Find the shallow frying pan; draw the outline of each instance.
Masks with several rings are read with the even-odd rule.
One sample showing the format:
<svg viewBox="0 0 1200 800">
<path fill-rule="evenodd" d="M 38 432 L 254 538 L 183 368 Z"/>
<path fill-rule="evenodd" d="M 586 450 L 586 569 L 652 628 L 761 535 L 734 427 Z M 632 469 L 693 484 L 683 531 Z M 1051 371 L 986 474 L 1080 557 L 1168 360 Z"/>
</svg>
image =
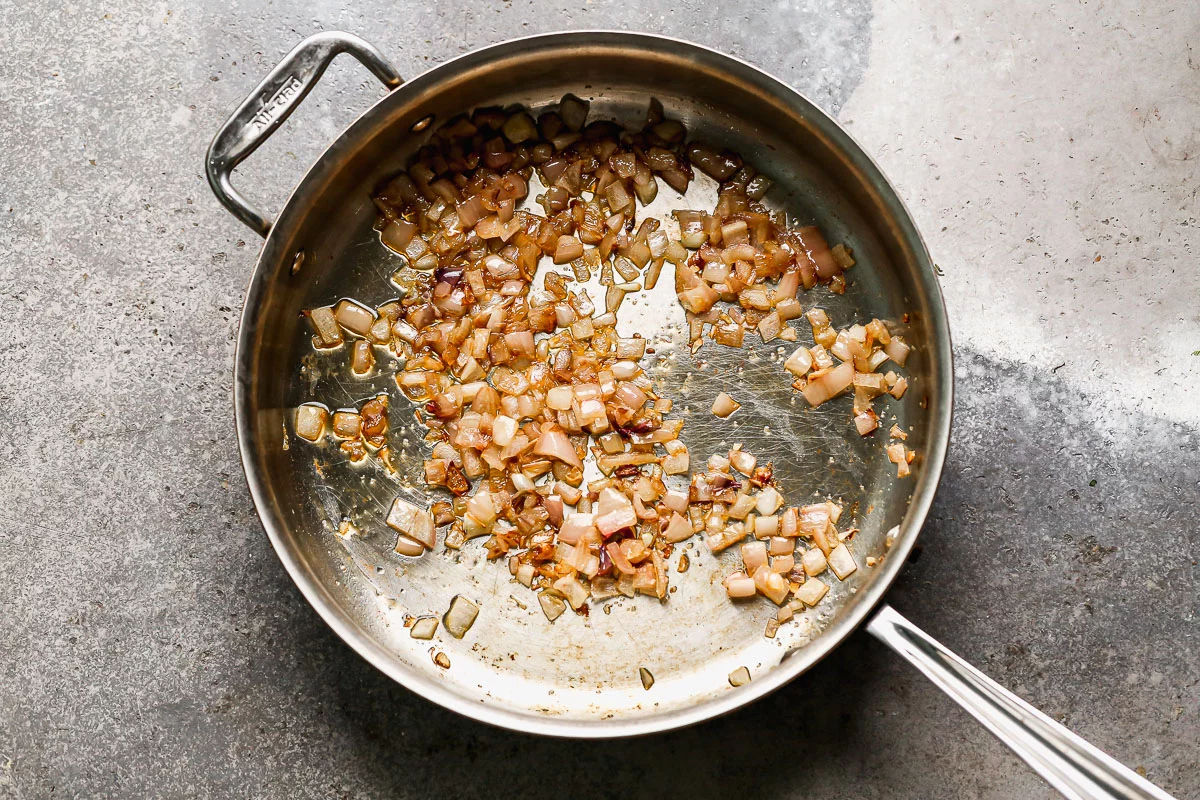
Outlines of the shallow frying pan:
<svg viewBox="0 0 1200 800">
<path fill-rule="evenodd" d="M 223 126 L 208 152 L 207 171 L 214 192 L 233 214 L 266 238 L 246 298 L 237 351 L 235 399 L 240 452 L 255 505 L 279 558 L 307 599 L 337 634 L 384 673 L 430 700 L 483 722 L 556 736 L 615 737 L 662 731 L 713 717 L 767 694 L 808 669 L 862 624 L 919 668 L 1062 792 L 1073 797 L 1167 797 L 1164 793 L 989 680 L 880 602 L 910 552 L 933 498 L 949 439 L 952 389 L 951 350 L 945 311 L 928 254 L 908 212 L 876 165 L 835 122 L 786 85 L 745 63 L 695 45 L 640 33 L 569 32 L 515 40 L 461 56 L 406 83 L 372 46 L 343 32 L 314 35 L 291 51 Z M 678 356 L 656 373 L 676 401 L 694 409 L 683 434 L 692 453 L 706 454 L 739 442 L 773 465 L 788 498 L 819 494 L 857 501 L 855 552 L 862 567 L 822 604 L 764 638 L 767 602 L 730 603 L 719 585 L 735 554 L 715 555 L 689 544 L 690 574 L 677 576 L 668 602 L 619 599 L 585 617 L 568 614 L 549 624 L 532 595 L 470 544 L 458 554 L 435 552 L 416 560 L 396 557 L 383 517 L 396 494 L 419 497 L 422 443 L 402 396 L 391 404 L 392 445 L 401 452 L 399 480 L 356 467 L 290 436 L 293 409 L 309 400 L 349 406 L 395 386 L 389 371 L 352 381 L 339 360 L 314 356 L 300 311 L 348 296 L 376 305 L 389 299 L 386 280 L 398 262 L 378 241 L 371 191 L 396 171 L 439 123 L 472 107 L 517 104 L 543 109 L 571 92 L 591 101 L 591 116 L 639 126 L 654 96 L 697 137 L 734 149 L 775 182 L 766 200 L 852 247 L 858 261 L 846 294 L 812 293 L 838 325 L 878 317 L 899 325 L 914 349 L 906 369 L 912 389 L 890 407 L 919 456 L 912 478 L 898 481 L 878 442 L 855 434 L 840 403 L 809 410 L 780 377 L 773 346 L 739 350 L 707 346 L 694 361 L 680 345 L 687 328 L 668 281 L 621 311 L 623 333 L 636 329 Z M 354 55 L 392 90 L 348 128 L 315 162 L 272 223 L 230 185 L 231 171 L 277 129 L 340 52 Z M 464 639 L 413 640 L 404 615 L 440 613 L 456 593 L 480 603 L 481 616 Z M 706 413 L 716 393 L 732 385 L 744 408 L 730 421 Z M 686 200 L 663 201 L 674 207 L 711 208 L 715 195 L 698 180 Z M 336 534 L 337 523 L 348 516 L 362 533 L 346 538 Z M 753 680 L 734 688 L 727 676 L 745 666 Z M 648 691 L 638 677 L 642 667 L 655 677 Z M 447 670 L 433 662 L 438 652 L 451 663 Z"/>
</svg>

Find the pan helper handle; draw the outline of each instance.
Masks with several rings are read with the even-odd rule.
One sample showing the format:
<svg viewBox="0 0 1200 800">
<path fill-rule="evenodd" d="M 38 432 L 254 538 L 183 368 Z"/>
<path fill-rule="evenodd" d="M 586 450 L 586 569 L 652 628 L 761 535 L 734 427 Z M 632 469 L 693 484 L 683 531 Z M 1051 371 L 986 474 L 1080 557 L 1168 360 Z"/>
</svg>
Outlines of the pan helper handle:
<svg viewBox="0 0 1200 800">
<path fill-rule="evenodd" d="M 403 80 L 392 65 L 371 45 L 357 36 L 339 31 L 328 31 L 310 36 L 298 44 L 252 92 L 223 125 L 212 141 L 206 157 L 206 172 L 211 189 L 231 213 L 264 238 L 269 232 L 273 223 L 256 209 L 231 185 L 231 171 L 274 133 L 317 83 L 331 61 L 340 53 L 349 53 L 369 69 L 390 90 L 399 86 Z"/>
<path fill-rule="evenodd" d="M 1172 800 L 1168 794 L 1005 689 L 926 634 L 889 606 L 883 605 L 868 624 L 867 630 L 906 659 L 996 736 L 1065 797 L 1076 800 Z"/>
</svg>

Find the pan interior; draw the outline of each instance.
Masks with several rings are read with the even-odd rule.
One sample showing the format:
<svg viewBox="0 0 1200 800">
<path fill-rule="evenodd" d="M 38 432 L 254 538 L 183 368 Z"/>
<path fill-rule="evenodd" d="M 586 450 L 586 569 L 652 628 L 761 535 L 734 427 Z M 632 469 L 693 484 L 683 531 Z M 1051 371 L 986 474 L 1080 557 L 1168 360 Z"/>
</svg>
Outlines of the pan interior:
<svg viewBox="0 0 1200 800">
<path fill-rule="evenodd" d="M 894 422 L 911 432 L 908 444 L 922 454 L 947 410 L 939 406 L 931 315 L 937 312 L 915 275 L 927 268 L 889 192 L 843 154 L 832 123 L 793 95 L 781 99 L 752 84 L 754 72 L 706 51 L 673 52 L 629 45 L 548 44 L 491 49 L 489 57 L 468 56 L 418 78 L 377 105 L 329 149 L 295 192 L 265 248 L 251 292 L 239 362 L 239 412 L 248 469 L 264 523 L 301 588 L 342 635 L 395 678 L 434 699 L 479 717 L 527 729 L 584 734 L 635 729 L 651 717 L 658 727 L 728 709 L 800 672 L 842 637 L 900 565 L 884 544 L 888 530 L 904 522 L 912 494 L 928 480 L 919 461 L 913 478 L 898 482 L 884 452 L 884 432 Z M 382 357 L 374 375 L 360 379 L 349 373 L 347 348 L 315 354 L 300 310 L 352 297 L 376 306 L 399 294 L 388 278 L 401 264 L 378 240 L 370 194 L 379 181 L 399 170 L 438 123 L 477 106 L 520 103 L 539 110 L 570 91 L 591 102 L 591 115 L 640 127 L 652 96 L 694 136 L 735 150 L 775 182 L 766 200 L 802 224 L 818 224 L 830 242 L 850 245 L 857 261 L 842 297 L 820 287 L 802 296 L 803 305 L 824 307 L 837 327 L 879 316 L 904 333 L 915 347 L 905 371 L 912 387 L 903 400 L 879 404 L 886 413 L 879 435 L 863 439 L 854 432 L 846 397 L 813 410 L 789 387 L 781 362 L 794 345 L 747 335 L 744 350 L 706 344 L 694 358 L 686 348 L 686 326 L 667 267 L 656 290 L 628 297 L 619 316 L 622 335 L 638 331 L 654 340 L 651 373 L 687 418 L 683 437 L 695 466 L 736 443 L 774 465 L 778 484 L 790 504 L 840 498 L 857 533 L 851 545 L 861 569 L 844 583 L 835 580 L 828 600 L 764 638 L 764 626 L 777 609 L 765 598 L 736 604 L 726 598 L 720 582 L 738 563 L 737 547 L 713 556 L 696 536 L 673 555 L 669 600 L 616 598 L 593 606 L 588 617 L 567 613 L 551 625 L 542 614 L 535 595 L 514 581 L 503 563 L 487 563 L 480 539 L 456 553 L 438 551 L 414 560 L 393 555 L 394 533 L 382 522 L 394 496 L 423 497 L 421 464 L 429 449 L 392 377 L 399 365 Z M 333 408 L 356 405 L 383 390 L 392 396 L 390 418 L 398 475 L 352 465 L 334 444 L 315 446 L 291 436 L 292 412 L 301 402 L 320 401 Z M 432 642 L 410 638 L 406 616 L 441 615 L 457 593 L 480 604 L 480 618 L 462 641 L 440 629 Z M 651 213 L 662 218 L 672 208 L 712 209 L 716 185 L 704 178 L 683 199 L 663 184 Z M 743 408 L 726 421 L 708 411 L 719 391 L 730 392 Z M 744 665 L 754 678 L 749 686 L 734 689 L 727 676 Z M 359 534 L 346 538 L 336 533 L 340 520 L 351 519 Z M 799 342 L 811 344 L 811 331 L 798 319 Z M 434 123 L 416 135 L 409 129 L 430 114 Z M 638 668 L 652 672 L 654 687 L 644 690 Z M 686 575 L 675 569 L 681 551 L 691 560 Z M 434 664 L 435 652 L 449 657 L 449 670 Z"/>
</svg>

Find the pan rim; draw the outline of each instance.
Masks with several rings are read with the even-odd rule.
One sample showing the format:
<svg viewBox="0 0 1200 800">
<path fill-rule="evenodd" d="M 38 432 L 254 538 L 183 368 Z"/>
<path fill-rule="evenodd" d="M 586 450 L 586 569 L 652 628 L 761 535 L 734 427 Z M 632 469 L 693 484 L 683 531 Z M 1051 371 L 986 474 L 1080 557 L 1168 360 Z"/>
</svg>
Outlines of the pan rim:
<svg viewBox="0 0 1200 800">
<path fill-rule="evenodd" d="M 766 71 L 730 55 L 685 40 L 649 33 L 578 30 L 531 35 L 480 48 L 446 61 L 418 75 L 370 106 L 323 150 L 286 199 L 254 265 L 240 321 L 235 358 L 234 405 L 239 455 L 256 513 L 278 558 L 301 594 L 333 632 L 374 667 L 415 694 L 469 718 L 501 728 L 556 737 L 600 739 L 645 735 L 681 728 L 732 712 L 782 687 L 818 663 L 873 614 L 904 565 L 932 505 L 948 450 L 953 411 L 953 356 L 944 301 L 928 250 L 905 202 L 871 156 L 834 120 L 805 96 Z M 686 708 L 621 719 L 567 719 L 535 714 L 473 700 L 404 665 L 362 628 L 309 571 L 301 554 L 290 546 L 286 529 L 272 512 L 271 492 L 256 466 L 258 459 L 249 376 L 254 363 L 254 337 L 258 327 L 259 301 L 271 279 L 268 274 L 280 254 L 294 203 L 322 169 L 329 153 L 367 127 L 395 98 L 428 89 L 457 67 L 487 58 L 581 45 L 633 47 L 653 52 L 665 46 L 718 65 L 733 76 L 769 92 L 803 111 L 850 161 L 869 178 L 919 265 L 918 285 L 928 298 L 931 351 L 936 353 L 931 390 L 940 412 L 930 419 L 928 444 L 900 533 L 880 568 L 884 572 L 863 589 L 863 597 L 809 644 L 749 684 Z"/>
</svg>

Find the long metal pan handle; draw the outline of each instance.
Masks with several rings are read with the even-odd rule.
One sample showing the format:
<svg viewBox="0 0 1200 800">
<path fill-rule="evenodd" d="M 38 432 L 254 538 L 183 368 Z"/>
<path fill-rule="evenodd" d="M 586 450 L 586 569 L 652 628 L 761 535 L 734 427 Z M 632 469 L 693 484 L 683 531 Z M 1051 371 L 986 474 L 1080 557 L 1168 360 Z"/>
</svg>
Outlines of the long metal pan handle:
<svg viewBox="0 0 1200 800">
<path fill-rule="evenodd" d="M 1064 796 L 1073 800 L 1172 800 L 1170 795 L 1115 760 L 999 685 L 918 628 L 889 606 L 883 605 L 869 623 L 867 630 L 905 658 L 988 729 Z"/>
<path fill-rule="evenodd" d="M 265 238 L 273 223 L 254 207 L 231 185 L 232 170 L 273 134 L 314 87 L 331 61 L 340 53 L 350 53 L 391 89 L 398 87 L 403 80 L 394 67 L 371 45 L 357 36 L 339 31 L 329 31 L 310 36 L 298 44 L 252 92 L 224 124 L 213 139 L 206 157 L 206 173 L 213 192 L 232 214 Z"/>
</svg>

